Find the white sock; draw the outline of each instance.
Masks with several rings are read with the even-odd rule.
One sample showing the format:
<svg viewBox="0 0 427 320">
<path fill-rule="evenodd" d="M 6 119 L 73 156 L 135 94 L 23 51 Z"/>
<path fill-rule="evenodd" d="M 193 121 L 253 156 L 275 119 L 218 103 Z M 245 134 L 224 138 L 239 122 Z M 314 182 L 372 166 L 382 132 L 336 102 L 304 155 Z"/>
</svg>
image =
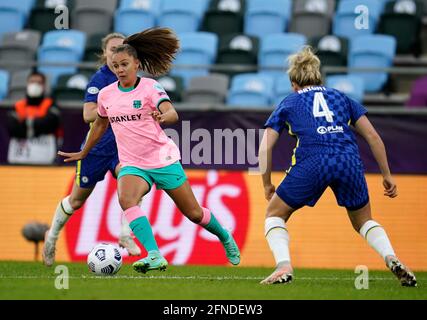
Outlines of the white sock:
<svg viewBox="0 0 427 320">
<path fill-rule="evenodd" d="M 48 240 L 51 241 L 56 241 L 58 238 L 59 234 L 63 227 L 69 219 L 74 212 L 74 211 L 69 201 L 69 196 L 65 198 L 58 204 L 58 205 L 55 212 L 50 229 L 48 235 Z"/>
<path fill-rule="evenodd" d="M 387 256 L 395 256 L 395 253 L 393 249 L 389 239 L 385 231 L 382 226 L 377 223 L 377 222 L 372 220 L 368 220 L 361 228 L 359 232 L 367 241 L 370 246 L 382 256 L 385 261 Z"/>
<path fill-rule="evenodd" d="M 287 230 L 286 225 L 283 219 L 278 217 L 270 217 L 265 219 L 265 235 L 270 248 L 273 253 L 274 258 L 277 266 L 280 263 L 286 262 L 290 264 L 289 241 L 289 235 Z"/>
<path fill-rule="evenodd" d="M 131 232 L 132 232 L 126 217 L 125 214 L 121 214 L 121 224 L 120 235 L 119 237 L 131 236 Z"/>
<path fill-rule="evenodd" d="M 122 213 L 121 216 L 121 228 L 119 237 L 123 237 L 130 236 L 132 235 L 132 231 L 129 225 L 129 223 L 124 213 Z M 138 203 L 138 206 L 141 207 L 142 203 L 142 197 Z"/>
</svg>

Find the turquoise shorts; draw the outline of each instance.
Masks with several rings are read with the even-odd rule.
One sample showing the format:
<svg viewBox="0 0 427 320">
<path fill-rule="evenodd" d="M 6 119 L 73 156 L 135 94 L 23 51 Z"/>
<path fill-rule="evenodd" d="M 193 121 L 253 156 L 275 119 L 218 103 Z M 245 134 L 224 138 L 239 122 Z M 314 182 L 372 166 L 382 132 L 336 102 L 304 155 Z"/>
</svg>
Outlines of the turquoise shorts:
<svg viewBox="0 0 427 320">
<path fill-rule="evenodd" d="M 119 179 L 124 176 L 129 175 L 138 176 L 142 178 L 149 184 L 150 190 L 154 182 L 156 185 L 157 189 L 166 190 L 170 190 L 175 189 L 183 185 L 187 181 L 187 177 L 181 164 L 178 160 L 177 162 L 165 167 L 156 169 L 143 169 L 131 166 L 127 166 L 122 168 L 119 173 L 118 178 Z"/>
</svg>

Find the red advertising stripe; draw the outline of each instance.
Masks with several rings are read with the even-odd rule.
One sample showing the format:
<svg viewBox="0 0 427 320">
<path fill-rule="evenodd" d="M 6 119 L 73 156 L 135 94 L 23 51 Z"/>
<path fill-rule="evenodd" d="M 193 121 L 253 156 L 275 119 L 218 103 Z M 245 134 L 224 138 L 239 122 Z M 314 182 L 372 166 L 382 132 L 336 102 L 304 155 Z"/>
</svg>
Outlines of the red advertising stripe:
<svg viewBox="0 0 427 320">
<path fill-rule="evenodd" d="M 227 263 L 223 248 L 216 237 L 184 217 L 164 191 L 152 189 L 144 198 L 141 207 L 147 215 L 152 225 L 154 234 L 161 250 L 170 263 L 177 264 L 221 265 Z M 85 261 L 87 254 L 94 245 L 101 242 L 117 243 L 120 230 L 121 209 L 118 204 L 117 195 L 117 183 L 109 174 L 104 181 L 99 183 L 83 208 L 76 212 L 66 227 L 66 238 L 68 250 L 72 261 Z M 204 172 L 189 172 L 189 181 L 201 206 L 208 208 L 213 212 L 221 224 L 232 232 L 239 247 L 243 248 L 248 231 L 249 213 L 249 204 L 248 193 L 243 172 L 202 171 Z M 133 261 L 139 258 L 126 257 L 124 261 Z M 126 252 L 121 252 L 126 256 Z"/>
</svg>

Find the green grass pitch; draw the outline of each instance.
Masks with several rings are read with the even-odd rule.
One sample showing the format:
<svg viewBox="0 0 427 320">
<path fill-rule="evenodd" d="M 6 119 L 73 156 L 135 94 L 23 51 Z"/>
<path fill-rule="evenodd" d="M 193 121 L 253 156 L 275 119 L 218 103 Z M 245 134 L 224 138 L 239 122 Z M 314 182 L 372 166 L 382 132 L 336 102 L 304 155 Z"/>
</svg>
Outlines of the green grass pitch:
<svg viewBox="0 0 427 320">
<path fill-rule="evenodd" d="M 384 271 L 369 271 L 369 290 L 359 290 L 355 289 L 355 280 L 358 275 L 351 270 L 331 270 L 295 269 L 295 281 L 289 285 L 281 285 L 263 286 L 258 283 L 273 270 L 269 268 L 187 266 L 171 266 L 164 272 L 153 271 L 144 275 L 134 272 L 131 265 L 124 265 L 117 275 L 110 277 L 96 277 L 89 273 L 85 263 L 66 263 L 69 272 L 68 289 L 55 289 L 55 281 L 61 284 L 66 284 L 56 279 L 55 266 L 48 268 L 39 263 L 11 262 L 0 262 L 0 300 L 31 299 L 93 299 L 97 300 L 110 299 L 177 300 L 244 300 L 331 299 L 337 300 L 360 299 L 366 300 L 389 299 L 413 299 L 427 300 L 427 272 L 416 272 L 419 287 L 413 288 L 401 287 L 398 281 L 391 273 Z"/>
</svg>

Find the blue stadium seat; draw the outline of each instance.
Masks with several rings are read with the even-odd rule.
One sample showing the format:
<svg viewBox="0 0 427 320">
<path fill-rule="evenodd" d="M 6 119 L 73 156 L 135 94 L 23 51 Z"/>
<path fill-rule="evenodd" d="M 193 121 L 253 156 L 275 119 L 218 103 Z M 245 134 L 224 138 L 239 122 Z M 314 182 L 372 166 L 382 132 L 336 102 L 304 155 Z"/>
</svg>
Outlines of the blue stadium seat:
<svg viewBox="0 0 427 320">
<path fill-rule="evenodd" d="M 83 32 L 75 30 L 59 30 L 57 31 L 51 31 L 45 34 L 42 45 L 39 49 L 38 54 L 38 59 L 39 63 L 77 63 L 81 61 L 83 56 L 86 40 L 86 34 Z M 68 73 L 74 73 L 77 71 L 77 67 L 71 66 L 41 66 L 39 71 L 46 73 L 49 77 L 52 84 L 55 85 L 57 80 L 60 75 Z"/>
<path fill-rule="evenodd" d="M 381 1 L 359 0 L 347 0 L 345 1 L 340 1 L 338 7 L 333 23 L 333 34 L 339 36 L 350 38 L 357 36 L 371 34 L 375 32 L 379 17 L 382 12 L 384 5 Z M 360 19 L 361 13 L 356 13 L 356 9 L 360 6 L 366 6 L 369 10 L 368 15 L 366 19 Z M 357 22 L 362 22 L 360 21 L 368 22 L 367 28 L 361 27 L 357 27 Z"/>
<path fill-rule="evenodd" d="M 201 3 L 202 9 L 202 13 L 204 13 L 208 11 L 209 7 L 210 3 L 211 5 L 212 0 L 200 0 L 202 4 Z"/>
<path fill-rule="evenodd" d="M 288 64 L 287 60 L 290 55 L 302 49 L 302 47 L 306 44 L 307 40 L 304 35 L 293 33 L 279 33 L 277 34 L 270 34 L 261 38 L 261 43 L 259 57 L 259 65 L 261 68 L 266 67 L 276 67 L 281 69 L 275 70 L 261 70 L 262 73 L 267 73 L 275 76 L 283 74 L 285 68 L 287 68 Z"/>
<path fill-rule="evenodd" d="M 367 35 L 358 37 L 351 41 L 349 55 L 349 67 L 358 68 L 387 68 L 392 66 L 396 51 L 396 40 L 394 37 L 386 35 Z M 350 74 L 355 74 L 360 76 L 364 79 L 365 89 L 368 92 L 376 92 L 380 91 L 388 80 L 388 72 L 353 72 Z"/>
<path fill-rule="evenodd" d="M 187 87 L 191 78 L 195 76 L 206 76 L 209 72 L 209 66 L 215 62 L 217 53 L 218 43 L 218 37 L 215 33 L 201 32 L 196 32 L 192 33 L 182 33 L 180 36 L 181 49 L 175 60 L 174 65 L 202 65 L 206 67 L 191 69 L 174 68 L 171 72 L 172 75 L 181 76 L 184 80 L 184 86 Z"/>
<path fill-rule="evenodd" d="M 24 13 L 23 13 L 17 9 L 9 8 L 0 8 L 0 38 L 2 38 L 5 33 L 13 32 L 17 32 L 22 30 L 25 24 L 25 17 Z"/>
<path fill-rule="evenodd" d="M 0 38 L 2 38 L 3 34 L 9 32 L 17 32 L 22 30 L 25 25 L 32 7 L 33 7 L 35 0 L 22 0 L 16 1 L 4 0 L 0 0 Z"/>
<path fill-rule="evenodd" d="M 13 8 L 17 9 L 22 12 L 24 12 L 26 16 L 28 16 L 35 3 L 35 0 L 18 0 L 14 1 L 6 0 L 0 0 L 0 8 Z"/>
<path fill-rule="evenodd" d="M 364 87 L 364 83 L 363 78 L 355 75 L 334 75 L 326 78 L 326 86 L 332 88 L 336 89 L 344 93 L 353 99 L 361 103 L 363 102 L 364 94 L 365 92 Z"/>
<path fill-rule="evenodd" d="M 45 34 L 43 38 L 42 44 L 42 48 L 47 48 L 51 47 L 58 48 L 66 48 L 75 52 L 81 58 L 84 52 L 86 40 L 86 34 L 83 32 L 77 30 L 73 30 L 61 30 L 51 31 Z"/>
<path fill-rule="evenodd" d="M 264 36 L 268 34 L 286 32 L 291 12 L 292 4 L 290 0 L 248 0 L 247 5 L 247 10 L 245 14 L 244 29 L 244 33 L 262 38 Z"/>
<path fill-rule="evenodd" d="M 274 91 L 274 99 L 273 101 L 276 106 L 280 104 L 280 102 L 290 94 L 293 92 L 291 82 L 288 75 L 284 73 L 282 75 L 275 78 Z"/>
<path fill-rule="evenodd" d="M 237 75 L 233 78 L 230 90 L 227 99 L 227 104 L 233 106 L 246 108 L 257 107 L 269 107 L 273 96 L 274 81 L 270 76 L 253 73 L 251 74 L 245 74 Z"/>
<path fill-rule="evenodd" d="M 4 99 L 8 95 L 9 79 L 9 74 L 8 72 L 4 70 L 0 70 L 0 101 Z"/>
<path fill-rule="evenodd" d="M 184 1 L 168 0 L 163 0 L 163 3 L 159 20 L 159 26 L 164 27 L 168 27 L 172 29 L 177 33 L 193 32 L 198 31 L 201 24 L 202 18 L 206 9 L 206 0 L 188 0 Z"/>
<path fill-rule="evenodd" d="M 156 26 L 158 17 L 159 17 L 161 9 L 161 0 L 122 0 L 121 4 L 115 15 L 115 31 L 126 35 L 130 35 L 152 27 Z"/>
</svg>

